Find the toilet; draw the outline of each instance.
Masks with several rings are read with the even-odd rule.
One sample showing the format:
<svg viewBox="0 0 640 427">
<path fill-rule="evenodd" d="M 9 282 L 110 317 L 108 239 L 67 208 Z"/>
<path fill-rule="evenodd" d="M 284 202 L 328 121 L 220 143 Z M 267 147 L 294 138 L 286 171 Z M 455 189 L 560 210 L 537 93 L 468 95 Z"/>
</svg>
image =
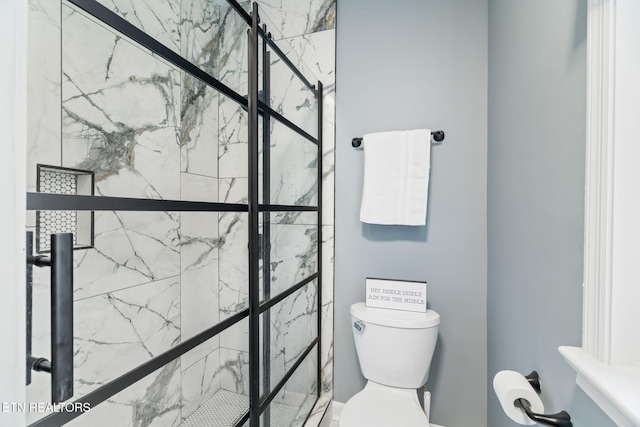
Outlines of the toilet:
<svg viewBox="0 0 640 427">
<path fill-rule="evenodd" d="M 414 427 L 430 427 L 429 422 L 419 402 L 416 389 L 422 387 L 427 381 L 431 362 L 437 339 L 440 315 L 431 309 L 424 313 L 367 307 L 362 301 L 351 306 L 352 329 L 361 372 L 368 381 L 364 389 L 347 401 L 341 413 L 339 427 L 387 427 L 391 426 Z"/>
</svg>

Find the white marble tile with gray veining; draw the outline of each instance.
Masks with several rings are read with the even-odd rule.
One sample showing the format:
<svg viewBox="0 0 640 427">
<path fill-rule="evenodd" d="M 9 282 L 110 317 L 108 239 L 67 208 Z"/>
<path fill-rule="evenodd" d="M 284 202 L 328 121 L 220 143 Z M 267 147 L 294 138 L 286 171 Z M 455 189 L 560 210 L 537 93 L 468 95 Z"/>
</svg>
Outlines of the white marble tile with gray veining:
<svg viewBox="0 0 640 427">
<path fill-rule="evenodd" d="M 180 218 L 177 212 L 146 212 L 124 211 L 120 212 L 100 211 L 95 213 L 95 248 L 74 251 L 74 299 L 80 299 L 131 286 L 180 275 L 180 241 L 179 234 Z"/>
<path fill-rule="evenodd" d="M 273 224 L 271 230 L 271 288 L 273 294 L 281 292 L 317 272 L 317 225 L 283 224 Z"/>
<path fill-rule="evenodd" d="M 57 1 L 43 0 L 29 0 L 28 18 L 28 31 L 27 106 L 27 191 L 36 192 L 37 173 L 36 168 L 37 163 L 51 165 L 61 165 L 61 129 L 60 116 L 61 94 L 61 73 L 59 64 L 61 51 L 60 36 L 60 13 L 61 3 Z M 35 226 L 35 218 L 32 214 L 28 225 Z"/>
<path fill-rule="evenodd" d="M 248 217 L 246 213 L 221 212 L 219 216 L 220 242 L 220 268 L 219 279 L 220 301 L 219 306 L 221 320 L 248 307 Z M 220 201 L 224 203 L 232 203 L 247 204 L 248 178 L 219 179 L 219 187 Z"/>
<path fill-rule="evenodd" d="M 323 253 L 322 262 L 322 283 L 321 334 L 322 350 L 320 364 L 321 362 L 321 393 L 332 393 L 333 383 L 333 370 L 334 354 L 333 350 L 334 336 L 334 226 L 322 226 L 322 249 Z"/>
<path fill-rule="evenodd" d="M 244 19 L 230 6 L 219 7 L 219 31 L 217 38 L 219 52 L 218 57 L 218 61 L 217 78 L 227 86 L 241 95 L 247 94 L 248 86 L 248 40 L 247 31 L 249 27 Z"/>
<path fill-rule="evenodd" d="M 143 426 L 166 427 L 177 427 L 181 421 L 181 385 L 180 365 L 178 361 L 173 361 L 100 404 L 91 408 L 91 410 L 65 425 L 77 427 L 93 426 L 98 427 L 139 427 Z"/>
<path fill-rule="evenodd" d="M 332 301 L 331 303 L 323 304 L 322 317 L 323 315 L 322 338 L 322 354 L 321 379 L 321 392 L 326 393 L 333 393 L 333 380 L 334 358 L 334 344 L 333 327 L 334 305 Z"/>
<path fill-rule="evenodd" d="M 181 0 L 182 15 L 180 45 L 180 52 L 182 56 L 214 77 L 217 75 L 218 59 L 220 52 L 220 46 L 218 38 L 220 30 L 220 7 L 213 2 L 204 0 Z"/>
<path fill-rule="evenodd" d="M 318 333 L 317 314 L 317 288 L 316 281 L 310 283 L 270 309 L 270 346 L 271 350 L 270 371 L 272 385 L 279 381 L 304 352 Z"/>
<path fill-rule="evenodd" d="M 181 170 L 213 177 L 217 177 L 218 139 L 218 111 L 219 97 L 218 92 L 202 81 L 183 72 L 182 86 L 180 143 L 182 158 Z M 218 6 L 204 0 L 183 0 L 182 7 L 181 55 L 212 76 L 216 77 L 220 52 L 218 36 L 220 30 L 219 23 L 220 14 Z"/>
<path fill-rule="evenodd" d="M 174 199 L 179 198 L 180 153 L 177 138 L 179 124 L 180 72 L 78 12 L 65 6 L 63 10 L 63 49 L 62 53 L 63 87 L 63 165 L 95 172 L 96 195 Z"/>
<path fill-rule="evenodd" d="M 277 38 L 286 38 L 330 29 L 335 28 L 336 10 L 336 0 L 314 0 L 302 2 L 298 0 L 259 0 L 259 4 L 269 22 L 268 23 L 269 28 Z"/>
<path fill-rule="evenodd" d="M 298 408 L 298 416 L 296 419 L 301 420 L 309 414 L 316 399 L 317 394 L 317 384 L 316 380 L 317 370 L 316 357 L 317 353 L 311 352 L 299 366 L 281 390 L 275 397 L 273 403 L 280 403 Z M 293 422 L 292 425 L 300 425 Z"/>
<path fill-rule="evenodd" d="M 309 168 L 317 165 L 317 150 L 309 141 L 289 130 L 282 125 L 275 123 L 271 128 L 272 164 L 271 170 L 272 178 L 272 187 L 278 187 L 278 194 L 281 199 L 276 203 L 287 204 L 315 204 L 316 200 L 311 200 L 317 191 L 311 186 L 315 181 L 316 177 Z M 272 54 L 271 59 L 271 68 L 272 78 L 270 88 L 270 106 L 312 136 L 318 137 L 318 101 L 315 89 L 310 89 L 296 76 L 279 56 Z M 280 43 L 288 58 L 296 65 L 312 84 L 316 86 L 316 78 L 301 57 L 297 56 L 297 50 L 285 40 Z M 281 146 L 280 155 L 277 147 Z"/>
<path fill-rule="evenodd" d="M 298 135 L 281 124 L 273 123 L 271 127 L 270 156 L 270 199 L 271 204 L 310 206 L 317 206 L 318 146 Z"/>
<path fill-rule="evenodd" d="M 174 277 L 84 299 L 74 303 L 74 358 L 75 396 L 79 397 L 117 378 L 121 375 L 166 351 L 180 342 L 180 277 Z"/>
<path fill-rule="evenodd" d="M 219 244 L 218 233 L 218 212 L 181 212 L 180 244 L 181 268 L 181 335 L 183 341 L 217 324 L 219 320 L 218 309 L 219 300 L 218 267 Z M 181 185 L 182 200 L 203 201 L 218 201 L 218 179 L 203 176 L 183 173 Z M 186 369 L 219 347 L 219 337 L 213 337 L 181 357 L 182 370 Z"/>
<path fill-rule="evenodd" d="M 182 0 L 183 13 L 181 41 L 181 55 L 227 86 L 241 94 L 246 92 L 248 63 L 247 56 L 247 41 L 246 31 L 248 27 L 245 21 L 229 5 L 226 1 Z"/>
<path fill-rule="evenodd" d="M 335 214 L 335 126 L 333 122 L 333 118 L 335 113 L 335 94 L 328 94 L 324 100 L 324 107 L 329 118 L 323 122 L 323 154 L 322 177 L 323 193 L 322 197 L 323 205 L 322 219 L 323 225 L 333 225 Z"/>
<path fill-rule="evenodd" d="M 248 178 L 248 120 L 247 113 L 236 102 L 220 95 L 219 120 L 220 125 L 219 132 L 218 171 L 220 178 Z"/>
<path fill-rule="evenodd" d="M 220 199 L 222 203 L 247 204 L 248 200 L 248 178 L 245 177 L 241 178 L 237 178 L 219 179 L 219 189 Z"/>
<path fill-rule="evenodd" d="M 334 216 L 334 198 L 335 148 L 335 30 L 323 31 L 287 39 L 293 50 L 298 53 L 301 59 L 323 83 L 323 196 L 323 224 L 333 224 Z"/>
<path fill-rule="evenodd" d="M 158 41 L 176 52 L 180 52 L 180 39 L 181 35 L 180 31 L 181 13 L 181 2 L 169 0 L 155 0 L 151 2 L 135 0 L 97 0 L 104 6 Z"/>
<path fill-rule="evenodd" d="M 318 218 L 317 212 L 309 211 L 285 211 L 281 212 L 275 212 L 271 213 L 271 217 L 270 221 L 272 225 L 276 224 L 280 224 L 285 225 L 290 224 L 312 226 L 317 228 L 317 224 Z"/>
<path fill-rule="evenodd" d="M 239 322 L 219 334 L 220 338 L 220 347 L 248 353 L 249 351 L 249 323 L 246 319 Z"/>
<path fill-rule="evenodd" d="M 221 371 L 221 389 L 245 395 L 249 395 L 249 354 L 246 352 L 221 347 L 220 352 L 220 365 L 223 369 Z"/>
<path fill-rule="evenodd" d="M 219 138 L 218 165 L 220 178 L 248 178 L 248 115 L 239 104 L 224 96 L 219 96 Z M 220 7 L 220 28 L 218 36 L 219 52 L 217 76 L 226 85 L 241 95 L 246 95 L 248 90 L 247 83 L 247 72 L 248 68 L 247 49 L 246 22 L 230 7 Z"/>
<path fill-rule="evenodd" d="M 318 112 L 316 92 L 314 88 L 309 88 L 289 67 L 285 61 L 273 52 L 270 58 L 270 71 L 271 75 L 270 88 L 270 106 L 296 125 L 312 136 L 317 138 L 318 130 Z M 294 58 L 293 64 L 299 69 L 310 84 L 316 86 L 317 79 L 300 58 Z M 289 51 L 288 58 L 296 52 L 288 44 L 284 47 Z"/>
<path fill-rule="evenodd" d="M 202 81 L 182 72 L 181 125 L 179 131 L 179 142 L 181 153 L 181 171 L 212 177 L 217 177 L 218 173 L 219 128 L 218 117 L 219 99 L 220 95 L 216 90 L 210 87 Z"/>
<path fill-rule="evenodd" d="M 248 218 L 247 213 L 220 212 L 219 227 L 220 239 L 219 262 L 219 277 L 220 319 L 224 319 L 248 307 Z"/>
<path fill-rule="evenodd" d="M 218 235 L 218 231 L 217 212 L 181 212 L 180 246 L 181 254 L 181 271 L 183 275 L 186 272 L 193 272 L 204 269 L 214 277 L 217 277 L 217 268 L 210 271 L 206 269 L 217 264 L 220 241 Z"/>
<path fill-rule="evenodd" d="M 336 32 L 333 28 L 332 30 L 315 32 L 289 38 L 286 41 L 291 47 L 297 58 L 323 83 L 325 93 L 335 93 L 335 36 Z"/>
<path fill-rule="evenodd" d="M 225 368 L 220 362 L 220 350 L 216 349 L 194 364 L 183 370 L 181 383 L 183 404 L 182 407 L 182 418 L 186 419 L 216 393 L 220 390 L 222 373 Z"/>
<path fill-rule="evenodd" d="M 332 394 L 325 393 L 321 393 L 321 394 L 308 419 L 306 425 L 313 426 L 319 426 L 321 423 L 329 405 L 332 402 L 333 398 Z"/>
<path fill-rule="evenodd" d="M 218 202 L 218 179 L 202 175 L 187 173 L 181 173 L 181 182 L 180 186 L 181 194 L 181 200 L 186 201 L 215 202 Z"/>
<path fill-rule="evenodd" d="M 300 409 L 297 415 L 291 423 L 291 427 L 300 427 L 304 425 L 307 418 L 310 413 L 314 407 L 315 402 L 316 404 L 317 396 L 312 390 L 309 394 L 307 394 L 304 400 L 300 405 Z M 313 425 L 312 423 L 307 425 Z"/>
<path fill-rule="evenodd" d="M 219 244 L 218 233 L 218 214 L 214 212 L 181 212 L 181 308 L 181 335 L 183 341 L 216 325 L 220 321 L 218 312 L 219 296 L 218 265 Z M 186 368 L 209 354 L 218 347 L 219 337 L 213 337 L 182 356 L 182 368 Z"/>
</svg>

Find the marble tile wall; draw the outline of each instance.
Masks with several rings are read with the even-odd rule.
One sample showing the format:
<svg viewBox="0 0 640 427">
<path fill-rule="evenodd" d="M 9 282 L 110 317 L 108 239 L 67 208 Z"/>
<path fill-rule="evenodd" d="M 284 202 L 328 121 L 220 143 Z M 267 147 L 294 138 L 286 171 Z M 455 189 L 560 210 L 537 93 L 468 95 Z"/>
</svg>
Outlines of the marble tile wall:
<svg viewBox="0 0 640 427">
<path fill-rule="evenodd" d="M 61 6 L 60 2 L 47 0 L 29 0 L 28 37 L 30 41 L 29 47 L 27 76 L 29 87 L 27 94 L 28 121 L 27 130 L 28 143 L 28 159 L 36 159 L 45 164 L 59 164 L 61 155 L 61 123 L 60 119 L 61 89 L 60 67 L 61 47 L 60 22 Z M 36 162 L 29 161 L 27 165 L 27 191 L 36 192 Z M 35 215 L 29 215 L 27 226 L 35 226 Z"/>
<path fill-rule="evenodd" d="M 335 30 L 336 10 L 336 0 L 314 0 L 306 2 L 301 2 L 298 0 L 258 0 L 261 7 L 274 24 L 270 29 L 274 34 L 278 34 L 284 38 L 290 38 L 317 33 L 327 30 Z M 329 66 L 333 64 L 325 64 Z"/>
<path fill-rule="evenodd" d="M 236 203 L 247 202 L 247 115 L 237 104 L 75 9 L 66 2 L 30 0 L 29 107 L 29 170 L 28 191 L 35 191 L 35 163 L 94 170 L 96 174 L 96 195 Z M 106 212 L 95 214 L 95 248 L 74 253 L 76 333 L 76 396 L 81 396 L 247 306 L 247 215 L 230 213 L 156 212 Z M 220 389 L 248 395 L 248 322 L 242 322 L 91 410 L 91 425 L 178 425 Z M 152 8 L 131 0 L 99 0 L 103 4 L 240 93 L 246 93 L 246 36 L 244 23 L 222 3 L 201 0 L 155 1 Z M 322 321 L 323 327 L 322 392 L 332 394 L 333 250 L 333 100 L 335 60 L 335 0 L 307 2 L 259 2 L 288 37 L 286 41 L 303 55 L 293 61 L 303 69 L 307 64 L 325 82 L 324 165 L 323 284 Z M 280 291 L 316 271 L 315 220 L 285 213 L 272 217 L 272 282 Z M 290 134 L 274 125 L 272 138 L 274 203 L 315 205 L 315 146 L 294 144 Z M 282 370 L 291 364 L 313 331 L 317 291 L 311 286 L 272 315 L 274 347 L 282 356 L 273 366 Z M 271 97 L 274 107 L 314 135 L 316 112 L 308 92 L 289 74 Z M 47 272 L 36 272 L 34 349 L 46 356 L 48 351 Z M 297 401 L 306 408 L 310 402 L 303 386 L 315 380 L 309 369 L 303 380 L 290 380 L 281 397 L 287 401 Z M 38 375 L 27 391 L 31 401 L 48 401 L 48 377 Z M 70 425 L 89 422 L 86 414 Z M 283 64 L 275 58 L 273 68 Z M 30 215 L 28 228 L 35 226 Z M 279 333 L 289 327 L 287 336 Z"/>
<path fill-rule="evenodd" d="M 317 288 L 317 282 L 313 281 L 278 304 L 271 311 L 270 333 L 271 343 L 271 356 L 270 367 L 271 385 L 277 384 L 307 348 L 309 341 L 309 337 L 317 336 L 317 299 L 318 295 Z M 302 384 L 296 384 L 294 376 L 288 381 L 289 391 L 296 389 L 305 390 L 310 382 L 316 383 L 315 372 L 310 375 L 298 375 Z"/>
<path fill-rule="evenodd" d="M 62 5 L 62 30 L 62 109 L 63 115 L 62 160 L 63 166 L 95 171 L 96 195 L 145 198 L 180 199 L 180 150 L 177 139 L 180 122 L 180 72 L 174 68 L 70 7 Z"/>
<path fill-rule="evenodd" d="M 318 150 L 317 146 L 278 122 L 272 122 L 271 127 L 271 145 L 270 149 L 271 167 L 270 171 L 271 175 L 270 183 L 271 197 L 270 203 L 284 205 L 317 206 L 317 164 Z M 314 216 L 312 224 L 316 222 Z M 314 111 L 314 116 L 318 113 Z"/>
<path fill-rule="evenodd" d="M 93 407 L 90 411 L 65 425 L 75 427 L 85 427 L 89 425 L 93 427 L 133 426 L 174 427 L 180 425 L 183 405 L 181 381 L 180 362 L 177 360 L 168 364 L 97 406 Z"/>
</svg>

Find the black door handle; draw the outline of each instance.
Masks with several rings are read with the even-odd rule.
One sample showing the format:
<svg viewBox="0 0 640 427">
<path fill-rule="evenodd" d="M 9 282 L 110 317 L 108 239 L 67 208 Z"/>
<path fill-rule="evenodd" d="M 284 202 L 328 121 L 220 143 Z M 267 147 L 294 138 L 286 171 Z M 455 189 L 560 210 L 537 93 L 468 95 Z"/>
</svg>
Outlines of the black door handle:
<svg viewBox="0 0 640 427">
<path fill-rule="evenodd" d="M 52 403 L 59 403 L 69 399 L 73 396 L 73 233 L 68 233 L 51 234 L 51 257 L 39 256 L 33 256 L 29 250 L 27 254 L 27 355 L 28 385 L 31 370 L 49 372 L 51 376 L 51 383 Z M 51 361 L 41 358 L 31 357 L 31 286 L 30 279 L 32 266 L 43 267 L 50 267 L 51 271 Z M 32 233 L 28 232 L 28 249 L 30 249 L 30 241 Z"/>
</svg>

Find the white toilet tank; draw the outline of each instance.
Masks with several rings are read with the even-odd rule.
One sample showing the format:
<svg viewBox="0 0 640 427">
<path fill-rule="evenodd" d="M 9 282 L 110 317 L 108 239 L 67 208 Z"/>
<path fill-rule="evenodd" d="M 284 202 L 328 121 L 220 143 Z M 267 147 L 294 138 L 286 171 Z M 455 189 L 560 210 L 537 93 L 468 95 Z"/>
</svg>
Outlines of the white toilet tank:
<svg viewBox="0 0 640 427">
<path fill-rule="evenodd" d="M 377 383 L 393 387 L 416 389 L 423 386 L 427 381 L 431 362 L 437 339 L 440 315 L 432 310 L 422 313 L 366 307 L 362 301 L 351 306 L 352 329 L 361 370 L 364 377 Z"/>
</svg>

